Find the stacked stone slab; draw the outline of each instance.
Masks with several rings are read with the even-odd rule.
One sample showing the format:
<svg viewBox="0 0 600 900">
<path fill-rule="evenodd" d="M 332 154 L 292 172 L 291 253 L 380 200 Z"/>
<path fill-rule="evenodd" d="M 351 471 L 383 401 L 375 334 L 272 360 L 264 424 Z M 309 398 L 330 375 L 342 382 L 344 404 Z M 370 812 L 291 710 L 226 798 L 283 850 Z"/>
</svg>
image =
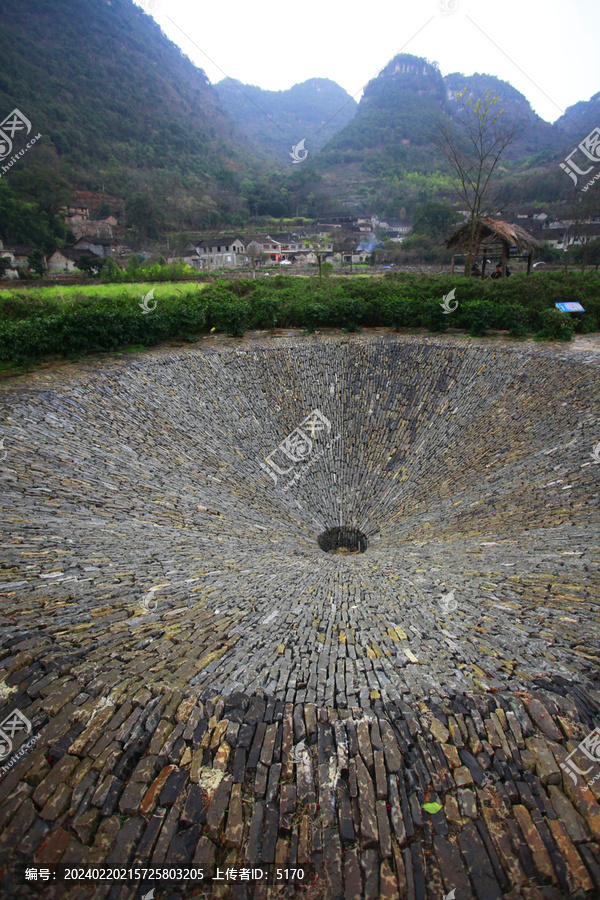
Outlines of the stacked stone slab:
<svg viewBox="0 0 600 900">
<path fill-rule="evenodd" d="M 598 476 L 593 450 L 600 440 L 598 352 L 476 340 L 372 335 L 292 337 L 167 350 L 33 374 L 0 387 L 5 458 L 0 462 L 3 569 L 0 579 L 0 720 L 16 708 L 28 718 L 39 741 L 0 777 L 0 860 L 81 865 L 203 865 L 210 868 L 267 862 L 306 868 L 316 897 L 440 897 L 456 887 L 456 898 L 595 896 L 600 890 L 600 783 L 573 782 L 559 766 L 599 722 Z M 365 536 L 365 552 L 324 553 L 318 537 L 332 530 Z M 95 885 L 89 896 L 138 896 L 137 889 Z M 11 895 L 39 896 L 39 888 L 17 886 L 7 870 L 4 887 Z M 237 886 L 231 896 L 266 896 L 263 886 Z M 87 896 L 85 887 L 61 888 L 56 896 Z"/>
</svg>

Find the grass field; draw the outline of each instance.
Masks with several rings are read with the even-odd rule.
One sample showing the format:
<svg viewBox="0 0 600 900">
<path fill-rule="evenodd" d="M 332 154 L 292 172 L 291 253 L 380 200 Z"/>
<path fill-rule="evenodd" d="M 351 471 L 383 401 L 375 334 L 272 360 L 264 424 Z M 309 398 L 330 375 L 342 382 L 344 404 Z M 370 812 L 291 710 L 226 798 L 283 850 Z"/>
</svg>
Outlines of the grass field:
<svg viewBox="0 0 600 900">
<path fill-rule="evenodd" d="M 156 300 L 168 296 L 188 294 L 195 291 L 199 291 L 207 286 L 207 282 L 187 282 L 179 283 L 159 282 L 155 283 L 147 282 L 132 283 L 80 285 L 32 287 L 23 288 L 17 284 L 0 290 L 0 300 L 9 298 L 17 293 L 28 296 L 33 303 L 38 298 L 53 301 L 61 304 L 68 303 L 83 297 L 112 300 L 118 297 L 140 298 L 153 288 Z"/>
</svg>

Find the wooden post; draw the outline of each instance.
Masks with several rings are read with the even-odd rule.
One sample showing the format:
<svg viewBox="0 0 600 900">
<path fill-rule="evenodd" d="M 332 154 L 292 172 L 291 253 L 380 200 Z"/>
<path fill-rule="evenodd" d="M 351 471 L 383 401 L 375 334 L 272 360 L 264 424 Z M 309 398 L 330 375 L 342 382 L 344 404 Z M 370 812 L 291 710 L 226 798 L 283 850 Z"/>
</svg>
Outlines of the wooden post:
<svg viewBox="0 0 600 900">
<path fill-rule="evenodd" d="M 507 263 L 509 255 L 509 247 L 507 243 L 503 241 L 502 244 L 502 267 L 501 271 L 502 273 L 502 277 L 505 278 L 506 276 L 506 271 Z"/>
<path fill-rule="evenodd" d="M 532 264 L 532 253 L 531 251 L 528 255 L 527 260 L 527 270 L 525 274 L 530 275 L 531 268 Z"/>
<path fill-rule="evenodd" d="M 488 253 L 484 252 L 482 266 L 482 275 L 481 277 L 483 281 L 485 278 L 485 274 L 487 258 L 487 254 Z"/>
<path fill-rule="evenodd" d="M 451 275 L 454 276 L 455 268 L 455 255 L 453 252 L 452 254 L 451 271 Z"/>
</svg>

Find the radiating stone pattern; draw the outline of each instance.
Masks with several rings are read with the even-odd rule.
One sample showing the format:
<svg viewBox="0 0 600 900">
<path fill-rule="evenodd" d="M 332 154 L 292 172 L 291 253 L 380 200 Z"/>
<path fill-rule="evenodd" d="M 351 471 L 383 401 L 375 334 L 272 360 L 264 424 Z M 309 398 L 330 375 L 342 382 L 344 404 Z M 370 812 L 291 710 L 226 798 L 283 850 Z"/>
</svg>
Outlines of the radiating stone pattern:
<svg viewBox="0 0 600 900">
<path fill-rule="evenodd" d="M 451 338 L 293 336 L 173 350 L 33 374 L 0 387 L 4 444 L 2 525 L 0 718 L 16 707 L 31 719 L 41 742 L 0 781 L 0 860 L 122 864 L 140 861 L 243 865 L 243 860 L 303 864 L 315 879 L 308 897 L 440 897 L 455 887 L 457 898 L 595 896 L 600 890 L 600 787 L 571 784 L 557 765 L 599 721 L 599 467 L 590 453 L 600 440 L 598 352 Z M 260 464 L 316 408 L 332 428 L 312 432 L 313 451 L 275 485 Z M 318 548 L 317 535 L 334 526 L 357 528 L 369 538 L 365 554 L 329 555 Z M 138 896 L 131 888 L 60 886 L 46 896 Z M 237 885 L 230 896 L 267 896 L 266 889 Z M 445 808 L 431 817 L 421 806 L 433 798 Z M 33 888 L 15 888 L 7 875 L 9 893 L 37 896 Z"/>
</svg>

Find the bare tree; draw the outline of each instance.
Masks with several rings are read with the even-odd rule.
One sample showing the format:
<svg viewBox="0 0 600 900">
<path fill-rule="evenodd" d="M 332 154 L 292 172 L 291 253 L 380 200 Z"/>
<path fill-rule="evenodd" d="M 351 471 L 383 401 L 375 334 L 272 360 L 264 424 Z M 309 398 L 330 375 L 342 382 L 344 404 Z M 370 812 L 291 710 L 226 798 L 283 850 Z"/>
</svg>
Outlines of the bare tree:
<svg viewBox="0 0 600 900">
<path fill-rule="evenodd" d="M 485 91 L 483 96 L 476 99 L 465 89 L 454 97 L 460 108 L 455 116 L 457 124 L 449 120 L 438 126 L 438 135 L 434 142 L 444 156 L 452 171 L 456 191 L 464 202 L 469 213 L 470 237 L 465 263 L 465 275 L 469 275 L 477 247 L 477 220 L 483 216 L 497 211 L 497 203 L 501 193 L 492 178 L 504 153 L 519 137 L 520 129 L 517 123 L 503 119 L 504 111 L 495 109 L 498 100 L 493 91 Z"/>
<path fill-rule="evenodd" d="M 350 271 L 352 274 L 353 254 L 356 248 L 358 237 L 350 228 L 340 228 L 335 230 L 333 237 L 333 242 L 334 250 L 341 255 L 341 267 L 343 268 L 345 255 L 350 255 Z"/>
<path fill-rule="evenodd" d="M 310 237 L 309 243 L 316 256 L 318 264 L 320 282 L 322 279 L 322 264 L 323 256 L 327 249 L 329 244 L 328 237 L 324 237 L 321 235 L 315 235 Z"/>
<path fill-rule="evenodd" d="M 253 279 L 256 278 L 256 268 L 259 263 L 262 265 L 266 260 L 268 256 L 256 243 L 252 242 L 246 247 L 246 255 L 252 265 L 253 273 Z"/>
<path fill-rule="evenodd" d="M 567 271 L 571 260 L 572 250 L 577 242 L 582 247 L 581 259 L 581 271 L 585 270 L 588 253 L 588 245 L 593 239 L 595 235 L 589 226 L 592 218 L 592 214 L 596 212 L 596 204 L 593 197 L 587 195 L 583 198 L 578 195 L 566 208 L 566 228 L 564 238 L 566 244 L 565 251 L 565 271 Z"/>
</svg>

